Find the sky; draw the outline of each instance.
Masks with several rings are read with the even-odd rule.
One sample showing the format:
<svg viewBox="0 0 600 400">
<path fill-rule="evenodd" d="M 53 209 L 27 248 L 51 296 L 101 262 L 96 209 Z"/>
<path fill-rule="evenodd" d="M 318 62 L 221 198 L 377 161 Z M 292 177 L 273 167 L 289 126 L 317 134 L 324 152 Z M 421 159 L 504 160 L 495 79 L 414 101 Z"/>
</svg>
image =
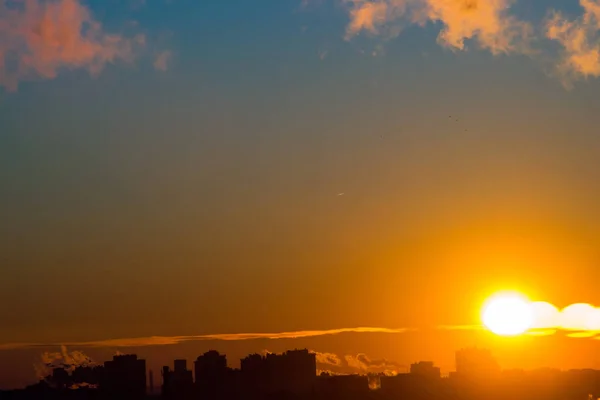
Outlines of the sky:
<svg viewBox="0 0 600 400">
<path fill-rule="evenodd" d="M 514 290 L 561 308 L 578 302 L 599 305 L 596 282 L 600 276 L 599 160 L 600 1 L 418 0 L 292 0 L 207 2 L 190 0 L 0 0 L 0 343 L 0 389 L 35 382 L 40 359 L 82 352 L 101 362 L 117 352 L 134 351 L 147 358 L 154 370 L 178 357 L 193 358 L 212 347 L 227 353 L 232 364 L 247 353 L 305 347 L 323 354 L 321 366 L 330 369 L 334 355 L 350 371 L 403 368 L 415 360 L 430 359 L 447 371 L 453 370 L 453 352 L 462 346 L 485 345 L 497 353 L 502 366 L 599 367 L 595 339 L 557 336 L 500 338 L 476 328 L 482 303 L 497 290 Z"/>
</svg>

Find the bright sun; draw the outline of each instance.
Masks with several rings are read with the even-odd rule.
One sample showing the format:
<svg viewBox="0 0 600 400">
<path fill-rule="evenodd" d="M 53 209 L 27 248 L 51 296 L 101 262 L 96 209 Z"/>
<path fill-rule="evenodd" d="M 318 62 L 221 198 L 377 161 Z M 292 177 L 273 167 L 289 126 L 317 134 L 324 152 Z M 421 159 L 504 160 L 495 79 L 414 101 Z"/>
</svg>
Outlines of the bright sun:
<svg viewBox="0 0 600 400">
<path fill-rule="evenodd" d="M 482 322 L 489 330 L 498 335 L 509 336 L 519 335 L 527 331 L 532 325 L 534 321 L 533 311 L 530 303 L 525 297 L 518 294 L 510 293 L 508 294 L 499 294 L 489 299 L 483 309 L 482 316 Z"/>
</svg>

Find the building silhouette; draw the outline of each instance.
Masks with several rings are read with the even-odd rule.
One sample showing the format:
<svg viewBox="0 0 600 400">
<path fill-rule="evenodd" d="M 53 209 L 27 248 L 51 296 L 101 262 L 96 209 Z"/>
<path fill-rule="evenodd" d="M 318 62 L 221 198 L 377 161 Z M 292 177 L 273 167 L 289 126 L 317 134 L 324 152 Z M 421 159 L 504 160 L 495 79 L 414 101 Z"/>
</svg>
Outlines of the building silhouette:
<svg viewBox="0 0 600 400">
<path fill-rule="evenodd" d="M 410 374 L 414 376 L 418 376 L 427 379 L 435 380 L 441 378 L 441 372 L 439 367 L 435 367 L 433 362 L 429 361 L 422 361 L 415 363 L 411 364 L 410 369 Z"/>
<path fill-rule="evenodd" d="M 164 366 L 162 370 L 162 377 L 163 381 L 161 394 L 165 398 L 169 398 L 182 399 L 193 398 L 194 390 L 192 371 L 187 369 L 187 361 L 179 359 L 174 361 L 174 369 L 170 370 L 169 366 Z"/>
<path fill-rule="evenodd" d="M 440 368 L 435 366 L 433 362 L 427 361 L 423 361 L 411 364 L 409 373 L 403 373 L 392 376 L 380 376 L 380 383 L 381 390 L 386 397 L 401 399 L 441 399 L 450 397 L 446 386 L 441 377 Z"/>
<path fill-rule="evenodd" d="M 500 371 L 499 365 L 489 349 L 483 349 L 474 347 L 458 350 L 455 355 L 456 369 L 455 375 L 460 378 L 464 378 L 472 380 L 476 380 L 484 376 L 488 379 L 495 379 L 499 377 Z"/>
<path fill-rule="evenodd" d="M 154 375 L 152 370 L 149 370 L 148 375 L 149 380 L 148 391 L 149 394 L 153 394 L 154 392 Z"/>
<path fill-rule="evenodd" d="M 282 354 L 269 353 L 264 356 L 257 354 L 253 354 L 241 360 L 241 374 L 245 382 L 253 393 L 267 393 L 286 392 L 298 395 L 310 393 L 315 390 L 316 376 L 316 355 L 305 349 L 301 350 L 296 349 L 288 351 Z"/>
<path fill-rule="evenodd" d="M 194 363 L 194 375 L 185 359 L 174 360 L 173 367 L 162 367 L 161 397 L 170 400 L 402 400 L 592 400 L 600 398 L 600 371 L 588 369 L 563 371 L 550 369 L 501 371 L 490 350 L 471 348 L 456 351 L 456 370 L 448 377 L 442 377 L 439 369 L 432 361 L 422 361 L 411 364 L 409 372 L 390 376 L 382 374 L 354 375 L 317 374 L 316 355 L 305 349 L 287 351 L 281 354 L 252 354 L 242 359 L 239 369 L 228 368 L 226 356 L 215 351 L 209 351 L 199 356 Z M 40 382 L 20 390 L 0 392 L 0 399 L 58 399 L 136 400 L 146 397 L 146 362 L 135 355 L 119 355 L 101 365 L 68 366 L 56 368 Z M 148 378 L 151 388 L 154 384 L 151 371 Z"/>
<path fill-rule="evenodd" d="M 105 394 L 114 398 L 139 399 L 146 395 L 146 364 L 145 360 L 137 358 L 137 355 L 118 355 L 114 356 L 112 361 L 106 361 L 104 364 L 104 371 L 100 384 L 100 388 Z"/>
<path fill-rule="evenodd" d="M 317 379 L 315 390 L 317 397 L 321 399 L 362 399 L 369 395 L 369 377 L 365 375 L 333 375 L 326 373 L 321 373 Z"/>
<path fill-rule="evenodd" d="M 221 354 L 217 351 L 211 350 L 198 357 L 194 364 L 195 386 L 197 391 L 201 396 L 211 398 L 223 398 L 231 388 L 231 382 L 232 370 L 228 368 L 226 356 Z"/>
</svg>

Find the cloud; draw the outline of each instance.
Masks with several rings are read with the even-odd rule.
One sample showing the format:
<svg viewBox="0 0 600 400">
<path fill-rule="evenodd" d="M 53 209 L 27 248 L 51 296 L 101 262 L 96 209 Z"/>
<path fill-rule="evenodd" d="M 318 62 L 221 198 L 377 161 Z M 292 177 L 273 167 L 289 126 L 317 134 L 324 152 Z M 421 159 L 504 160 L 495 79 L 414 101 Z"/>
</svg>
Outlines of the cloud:
<svg viewBox="0 0 600 400">
<path fill-rule="evenodd" d="M 438 36 L 438 43 L 449 48 L 465 50 L 465 40 L 472 39 L 476 41 L 480 47 L 488 50 L 494 54 L 520 52 L 525 52 L 527 48 L 527 43 L 533 32 L 531 25 L 509 14 L 509 9 L 515 0 L 426 0 L 424 11 L 419 10 L 414 19 L 422 24 L 428 21 L 438 22 L 444 25 Z"/>
<path fill-rule="evenodd" d="M 171 60 L 172 54 L 170 51 L 165 51 L 158 53 L 155 57 L 154 64 L 153 64 L 155 69 L 161 71 L 167 71 L 169 61 Z"/>
<path fill-rule="evenodd" d="M 578 0 L 582 11 L 581 16 L 569 17 L 560 11 L 551 10 L 542 24 L 534 24 L 519 18 L 510 11 L 517 0 L 339 0 L 346 8 L 349 19 L 345 35 L 346 41 L 362 33 L 388 40 L 398 36 L 404 27 L 413 24 L 423 27 L 431 23 L 441 27 L 436 42 L 446 48 L 458 51 L 467 50 L 469 42 L 496 55 L 503 54 L 523 54 L 534 57 L 542 55 L 545 61 L 550 50 L 542 48 L 534 48 L 534 44 L 540 44 L 537 37 L 544 37 L 559 45 L 560 53 L 557 59 L 552 56 L 556 73 L 568 89 L 577 80 L 600 77 L 600 0 Z"/>
<path fill-rule="evenodd" d="M 61 69 L 87 69 L 92 76 L 98 75 L 108 63 L 113 63 L 117 61 L 132 62 L 137 48 L 145 45 L 145 36 L 139 35 L 130 38 L 117 34 L 105 33 L 101 23 L 94 18 L 89 9 L 77 0 L 0 0 L 0 85 L 10 91 L 16 90 L 19 83 L 24 80 L 55 78 Z"/>
<path fill-rule="evenodd" d="M 74 390 L 86 388 L 89 389 L 97 389 L 99 386 L 96 384 L 91 384 L 87 383 L 83 382 L 85 383 L 76 383 L 69 386 L 69 389 Z"/>
<path fill-rule="evenodd" d="M 525 334 L 529 336 L 551 336 L 557 333 L 557 329 L 532 329 L 528 331 Z"/>
<path fill-rule="evenodd" d="M 69 370 L 73 370 L 79 366 L 88 366 L 95 365 L 95 362 L 81 351 L 75 351 L 69 352 L 66 346 L 63 345 L 60 352 L 46 352 L 41 355 L 41 360 L 46 366 L 54 368 L 57 367 L 61 367 Z"/>
<path fill-rule="evenodd" d="M 366 31 L 371 34 L 376 35 L 385 32 L 389 38 L 399 35 L 399 29 L 395 24 L 406 12 L 407 4 L 407 0 L 343 0 L 343 2 L 349 5 L 349 13 L 350 21 L 346 29 L 346 39 L 348 40 L 362 31 Z"/>
<path fill-rule="evenodd" d="M 338 366 L 342 365 L 342 361 L 336 354 L 330 353 L 326 353 L 316 352 L 312 351 L 316 354 L 316 358 L 317 364 L 332 366 Z"/>
<path fill-rule="evenodd" d="M 557 68 L 566 86 L 570 86 L 571 81 L 581 78 L 594 77 L 600 76 L 600 39 L 598 35 L 600 28 L 600 0 L 580 0 L 580 5 L 583 9 L 583 13 L 580 17 L 570 20 L 560 12 L 552 11 L 546 21 L 545 34 L 548 39 L 558 42 L 562 48 L 562 56 Z"/>
<path fill-rule="evenodd" d="M 441 325 L 437 327 L 437 329 L 444 330 L 483 330 L 486 328 L 482 325 Z"/>
<path fill-rule="evenodd" d="M 451 49 L 466 50 L 465 41 L 472 39 L 481 47 L 495 54 L 528 51 L 528 43 L 533 33 L 532 25 L 509 14 L 509 10 L 514 0 L 342 0 L 349 5 L 349 21 L 346 31 L 346 39 L 350 38 L 364 31 L 374 35 L 385 33 L 390 37 L 397 36 L 403 24 L 412 23 L 424 26 L 429 22 L 442 24 L 442 28 L 437 39 L 438 43 Z"/>
<path fill-rule="evenodd" d="M 184 336 L 155 336 L 134 338 L 111 339 L 96 341 L 56 343 L 12 343 L 0 345 L 0 350 L 10 350 L 40 347 L 70 346 L 85 347 L 135 347 L 152 346 L 173 345 L 185 342 L 194 341 L 220 340 L 225 341 L 236 341 L 266 339 L 274 340 L 279 339 L 291 339 L 331 335 L 346 333 L 404 333 L 413 330 L 408 328 L 355 327 L 357 328 L 345 328 L 326 330 L 311 330 L 273 333 L 245 333 L 215 334 Z"/>
<path fill-rule="evenodd" d="M 402 371 L 400 370 L 407 367 L 385 359 L 371 359 L 365 353 L 361 353 L 354 356 L 345 356 L 347 363 L 360 371 L 364 373 L 383 373 L 387 375 L 394 375 Z"/>
<path fill-rule="evenodd" d="M 354 6 L 350 11 L 350 22 L 347 28 L 347 37 L 352 37 L 362 30 L 375 34 L 377 33 L 377 26 L 386 22 L 387 18 L 388 3 L 384 1 L 373 2 L 365 1 L 353 1 Z"/>
<path fill-rule="evenodd" d="M 600 333 L 600 309 L 592 305 L 584 303 L 575 303 L 561 309 L 547 302 L 538 301 L 528 304 L 531 308 L 533 317 L 533 321 L 529 330 L 526 334 L 532 336 L 546 336 L 553 335 L 560 331 L 565 332 L 565 336 L 573 338 L 584 338 L 597 337 Z M 487 329 L 481 325 L 445 325 L 436 327 L 442 330 L 482 330 Z"/>
<path fill-rule="evenodd" d="M 560 310 L 552 304 L 545 302 L 533 302 L 531 305 L 534 317 L 534 322 L 532 328 L 540 330 L 546 330 L 550 329 L 568 331 L 570 337 L 589 337 L 592 332 L 594 337 L 596 332 L 600 332 L 600 309 L 589 304 L 581 303 L 572 304 Z M 581 332 L 581 334 L 573 334 L 573 332 Z"/>
<path fill-rule="evenodd" d="M 368 374 L 373 373 L 378 374 L 395 375 L 407 369 L 407 366 L 385 359 L 372 359 L 364 353 L 360 353 L 356 355 L 348 355 L 338 356 L 337 354 L 312 351 L 316 356 L 317 364 L 317 368 L 320 372 L 324 372 L 336 375 L 347 374 Z"/>
<path fill-rule="evenodd" d="M 39 379 L 43 379 L 49 375 L 54 368 L 63 368 L 69 372 L 73 372 L 77 367 L 84 366 L 91 366 L 98 365 L 88 356 L 80 351 L 68 351 L 66 346 L 60 346 L 60 352 L 44 352 L 41 356 L 39 362 L 33 365 Z"/>
<path fill-rule="evenodd" d="M 174 345 L 192 341 L 224 341 L 273 340 L 293 339 L 352 333 L 376 333 L 397 334 L 418 331 L 414 328 L 356 327 L 324 330 L 310 330 L 264 333 L 232 333 L 178 336 L 154 336 L 131 338 L 121 338 L 92 341 L 49 343 L 37 342 L 0 344 L 0 351 L 35 348 L 63 347 L 62 353 L 47 353 L 48 357 L 59 356 L 66 360 L 82 362 L 88 360 L 85 355 L 74 352 L 67 357 L 63 346 L 91 348 L 129 348 L 134 347 Z M 600 309 L 588 304 L 580 303 L 573 304 L 560 310 L 550 303 L 544 302 L 533 302 L 529 304 L 533 311 L 534 321 L 527 334 L 533 336 L 543 336 L 552 335 L 560 331 L 566 331 L 568 337 L 589 337 L 600 338 Z M 390 363 L 385 360 L 371 360 L 363 357 L 345 358 L 341 359 L 334 354 L 328 353 L 318 353 L 318 362 L 329 365 L 341 365 L 350 366 L 354 368 L 371 370 L 377 367 L 383 372 L 388 369 Z M 482 325 L 441 325 L 436 327 L 437 330 L 455 331 L 459 330 L 470 331 L 479 331 L 487 329 Z"/>
</svg>

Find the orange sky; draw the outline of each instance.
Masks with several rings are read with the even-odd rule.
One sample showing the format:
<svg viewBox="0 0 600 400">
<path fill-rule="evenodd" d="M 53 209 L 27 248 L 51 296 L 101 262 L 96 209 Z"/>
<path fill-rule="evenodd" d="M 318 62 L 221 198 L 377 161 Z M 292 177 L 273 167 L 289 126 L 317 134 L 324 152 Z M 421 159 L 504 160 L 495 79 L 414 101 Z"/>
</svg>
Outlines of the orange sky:
<svg viewBox="0 0 600 400">
<path fill-rule="evenodd" d="M 365 353 L 371 360 L 384 359 L 398 366 L 429 358 L 450 371 L 455 349 L 476 344 L 493 347 L 503 366 L 594 366 L 598 340 L 557 336 L 498 339 L 480 331 L 444 329 L 477 324 L 484 299 L 500 290 L 518 290 L 534 301 L 547 301 L 561 308 L 577 302 L 600 306 L 597 290 L 600 256 L 598 99 L 600 2 L 596 1 L 567 2 L 479 1 L 477 7 L 437 0 L 276 1 L 270 5 L 247 2 L 159 2 L 118 7 L 72 0 L 33 0 L 18 8 L 0 4 L 0 109 L 0 323 L 0 387 L 31 381 L 41 353 L 57 351 L 63 343 L 100 361 L 144 338 L 154 337 L 154 345 L 134 348 L 155 367 L 179 357 L 192 358 L 214 346 L 237 359 L 248 352 L 303 347 L 341 357 Z M 341 330 L 345 333 L 276 339 L 281 333 Z M 224 341 L 259 332 L 273 335 Z M 367 327 L 378 332 L 356 332 L 356 327 Z M 29 348 L 21 343 L 53 345 Z"/>
</svg>

